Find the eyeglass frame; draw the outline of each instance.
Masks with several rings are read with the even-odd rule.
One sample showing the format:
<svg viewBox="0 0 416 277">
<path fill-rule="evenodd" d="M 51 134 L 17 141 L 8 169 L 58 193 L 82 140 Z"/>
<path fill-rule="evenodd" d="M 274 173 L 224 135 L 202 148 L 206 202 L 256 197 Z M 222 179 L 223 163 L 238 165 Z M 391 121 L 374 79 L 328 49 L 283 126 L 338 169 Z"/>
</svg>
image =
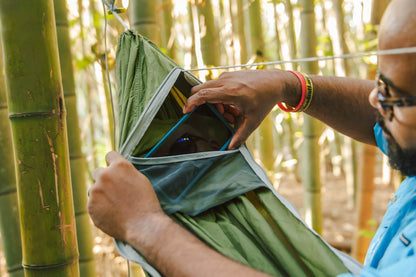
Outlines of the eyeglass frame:
<svg viewBox="0 0 416 277">
<path fill-rule="evenodd" d="M 386 117 L 391 121 L 393 120 L 394 114 L 393 110 L 394 106 L 403 107 L 416 106 L 416 96 L 406 97 L 391 97 L 389 87 L 393 88 L 396 92 L 404 94 L 410 94 L 402 89 L 398 87 L 389 79 L 381 73 L 378 68 L 376 77 L 377 91 L 378 101 L 384 113 L 385 114 L 390 113 Z M 384 85 L 384 89 L 383 92 L 380 88 Z"/>
</svg>

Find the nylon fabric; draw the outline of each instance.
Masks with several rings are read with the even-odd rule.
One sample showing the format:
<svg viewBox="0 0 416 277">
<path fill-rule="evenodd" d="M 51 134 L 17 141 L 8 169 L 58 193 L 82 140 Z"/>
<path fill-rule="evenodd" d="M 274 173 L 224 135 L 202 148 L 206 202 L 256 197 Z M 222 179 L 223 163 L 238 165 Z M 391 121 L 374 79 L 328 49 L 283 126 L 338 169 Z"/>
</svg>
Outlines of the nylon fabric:
<svg viewBox="0 0 416 277">
<path fill-rule="evenodd" d="M 276 236 L 274 231 L 250 200 L 245 196 L 240 196 L 225 204 L 214 208 L 195 217 L 188 216 L 178 212 L 173 215 L 174 220 L 192 232 L 210 246 L 224 255 L 241 263 L 247 265 L 274 276 L 335 276 L 348 271 L 337 257 L 331 251 L 315 238 L 313 234 L 305 231 L 305 227 L 290 214 L 285 214 L 285 208 L 267 188 L 259 188 L 254 192 L 265 206 L 274 208 L 274 214 L 284 213 L 279 217 L 286 219 L 277 221 L 283 232 L 282 235 L 287 239 L 283 242 L 281 237 Z M 299 256 L 293 257 L 287 250 L 286 242 L 295 249 Z M 298 258 L 308 267 L 305 271 L 299 264 Z"/>
<path fill-rule="evenodd" d="M 182 116 L 182 103 L 177 103 L 178 95 L 170 93 L 174 86 L 185 97 L 189 97 L 191 87 L 199 82 L 196 78 L 179 68 L 159 51 L 153 43 L 131 31 L 121 34 L 117 52 L 117 68 L 119 87 L 119 116 L 121 124 L 120 143 L 124 155 L 144 174 L 151 180 L 164 211 L 179 224 L 192 232 L 213 249 L 234 260 L 275 276 L 332 276 L 348 272 L 356 273 L 362 268 L 359 264 L 326 244 L 319 235 L 307 227 L 286 201 L 279 196 L 271 184 L 265 177 L 265 173 L 255 162 L 244 145 L 234 151 L 214 151 L 163 157 L 142 158 Z M 127 244 L 116 240 L 117 248 L 121 255 L 144 266 L 145 271 L 154 276 L 159 276 L 157 270 L 150 266 L 140 254 Z M 199 122 L 200 127 L 220 123 Z"/>
<path fill-rule="evenodd" d="M 155 163 L 140 164 L 140 161 L 149 159 L 132 159 L 132 163 L 144 174 L 149 178 L 153 185 L 157 194 L 159 200 L 165 212 L 169 214 L 179 211 L 189 215 L 196 215 L 208 209 L 219 205 L 240 195 L 264 185 L 251 168 L 247 166 L 246 162 L 237 150 L 236 151 L 219 152 L 214 156 L 201 158 L 198 154 L 182 155 L 190 157 L 188 160 L 176 161 L 169 158 L 170 162 L 166 162 L 166 158 L 154 158 Z M 209 168 L 202 177 L 193 184 L 194 178 L 196 178 L 201 170 L 203 170 L 207 167 Z"/>
<path fill-rule="evenodd" d="M 118 93 L 118 104 L 120 132 L 120 137 L 119 142 L 123 143 L 140 116 L 156 90 L 171 70 L 176 64 L 159 50 L 160 49 L 149 40 L 139 35 L 135 34 L 133 30 L 129 30 L 120 35 L 116 55 L 116 66 Z M 166 118 L 170 118 L 172 115 L 177 116 L 177 112 L 170 110 L 169 106 L 165 106 L 159 113 Z"/>
</svg>

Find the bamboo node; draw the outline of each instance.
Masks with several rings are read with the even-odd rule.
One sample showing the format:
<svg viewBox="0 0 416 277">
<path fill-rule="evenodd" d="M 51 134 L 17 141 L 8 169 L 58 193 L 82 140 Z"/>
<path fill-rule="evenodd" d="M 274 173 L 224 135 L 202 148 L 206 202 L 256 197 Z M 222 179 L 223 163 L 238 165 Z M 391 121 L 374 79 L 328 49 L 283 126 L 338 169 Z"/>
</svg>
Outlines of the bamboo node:
<svg viewBox="0 0 416 277">
<path fill-rule="evenodd" d="M 78 262 L 79 257 L 77 255 L 76 257 L 61 263 L 45 265 L 30 265 L 24 264 L 22 263 L 23 268 L 26 270 L 41 270 L 57 268 L 64 266 L 73 264 Z"/>
<path fill-rule="evenodd" d="M 50 112 L 37 112 L 23 113 L 19 113 L 9 114 L 9 118 L 12 119 L 24 118 L 31 117 L 46 117 L 50 116 L 57 115 L 57 114 L 54 110 Z"/>
</svg>

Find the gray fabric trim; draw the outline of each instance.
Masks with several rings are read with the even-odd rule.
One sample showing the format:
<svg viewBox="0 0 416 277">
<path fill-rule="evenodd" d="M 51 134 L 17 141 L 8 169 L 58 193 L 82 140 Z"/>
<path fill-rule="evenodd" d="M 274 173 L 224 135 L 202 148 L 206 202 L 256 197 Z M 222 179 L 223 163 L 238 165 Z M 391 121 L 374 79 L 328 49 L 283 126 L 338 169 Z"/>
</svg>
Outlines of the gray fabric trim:
<svg viewBox="0 0 416 277">
<path fill-rule="evenodd" d="M 159 109 L 163 103 L 171 88 L 174 84 L 177 78 L 182 70 L 176 66 L 167 76 L 164 81 L 159 87 L 157 91 L 152 97 L 136 124 L 127 138 L 125 142 L 119 151 L 122 156 L 126 157 L 130 156 L 148 128 Z"/>
<path fill-rule="evenodd" d="M 150 275 L 156 277 L 161 277 L 162 275 L 144 259 L 144 257 L 130 245 L 122 241 L 118 240 L 114 240 L 114 242 L 116 246 L 117 251 L 125 258 L 138 264 Z"/>
</svg>

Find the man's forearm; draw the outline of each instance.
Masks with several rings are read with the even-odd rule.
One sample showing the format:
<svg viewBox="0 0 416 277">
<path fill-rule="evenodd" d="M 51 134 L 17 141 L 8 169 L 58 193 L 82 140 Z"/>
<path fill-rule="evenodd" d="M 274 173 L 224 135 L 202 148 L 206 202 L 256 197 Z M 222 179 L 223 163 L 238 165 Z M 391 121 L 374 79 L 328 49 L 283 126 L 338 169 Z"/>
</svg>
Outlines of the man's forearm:
<svg viewBox="0 0 416 277">
<path fill-rule="evenodd" d="M 264 276 L 268 275 L 254 270 L 231 260 L 211 249 L 186 230 L 164 215 L 148 217 L 137 224 L 128 235 L 127 242 L 140 251 L 152 265 L 156 267 L 164 276 Z"/>
<path fill-rule="evenodd" d="M 362 142 L 375 145 L 374 135 L 372 128 L 376 121 L 376 113 L 374 108 L 369 104 L 368 97 L 375 85 L 373 81 L 338 77 L 311 76 L 314 88 L 314 93 L 311 105 L 306 113 L 318 119 L 342 133 Z"/>
</svg>

